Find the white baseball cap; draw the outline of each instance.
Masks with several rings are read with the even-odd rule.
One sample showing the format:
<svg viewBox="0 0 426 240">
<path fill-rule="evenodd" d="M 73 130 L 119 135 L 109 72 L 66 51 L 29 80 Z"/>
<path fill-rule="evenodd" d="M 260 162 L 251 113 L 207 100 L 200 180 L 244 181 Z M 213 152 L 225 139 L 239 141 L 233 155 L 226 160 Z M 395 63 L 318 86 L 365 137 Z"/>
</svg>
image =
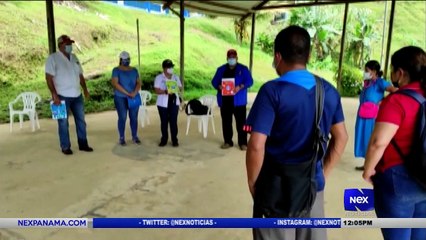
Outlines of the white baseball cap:
<svg viewBox="0 0 426 240">
<path fill-rule="evenodd" d="M 122 59 L 129 59 L 130 58 L 130 54 L 128 52 L 124 51 L 122 51 L 119 56 L 121 60 Z"/>
</svg>

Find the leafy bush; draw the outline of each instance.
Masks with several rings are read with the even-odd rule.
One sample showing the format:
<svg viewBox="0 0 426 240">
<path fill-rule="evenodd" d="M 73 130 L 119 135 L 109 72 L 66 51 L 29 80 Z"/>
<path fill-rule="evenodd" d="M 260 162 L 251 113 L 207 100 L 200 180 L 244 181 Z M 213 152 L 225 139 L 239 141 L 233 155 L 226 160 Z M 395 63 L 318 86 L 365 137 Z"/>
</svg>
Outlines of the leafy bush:
<svg viewBox="0 0 426 240">
<path fill-rule="evenodd" d="M 310 68 L 315 69 L 326 70 L 331 69 L 335 69 L 336 67 L 336 63 L 330 55 L 329 55 L 323 60 L 311 61 L 308 63 L 309 67 Z"/>
<path fill-rule="evenodd" d="M 358 95 L 361 90 L 363 85 L 362 77 L 362 71 L 359 69 L 355 67 L 349 65 L 343 64 L 342 68 L 341 83 L 341 95 L 347 97 L 353 97 Z M 338 71 L 336 70 L 335 80 L 337 81 L 337 77 Z"/>
<path fill-rule="evenodd" d="M 110 77 L 106 73 L 99 78 L 100 79 L 88 81 L 87 84 L 91 96 L 91 100 L 97 102 L 102 102 L 113 98 L 113 88 L 111 84 Z"/>
<path fill-rule="evenodd" d="M 262 34 L 261 32 L 256 40 L 256 45 L 258 45 L 264 52 L 269 54 L 271 55 L 273 54 L 274 46 L 274 38 L 271 36 L 267 34 L 262 32 Z"/>
</svg>

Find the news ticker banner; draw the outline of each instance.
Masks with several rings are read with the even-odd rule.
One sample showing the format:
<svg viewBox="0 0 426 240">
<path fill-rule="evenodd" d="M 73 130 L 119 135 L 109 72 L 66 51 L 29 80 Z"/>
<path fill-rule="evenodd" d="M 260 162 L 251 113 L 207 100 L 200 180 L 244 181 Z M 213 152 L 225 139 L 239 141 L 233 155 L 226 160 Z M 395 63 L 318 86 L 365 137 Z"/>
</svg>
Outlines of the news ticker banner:
<svg viewBox="0 0 426 240">
<path fill-rule="evenodd" d="M 426 218 L 0 218 L 0 228 L 146 228 L 242 228 L 426 228 Z"/>
</svg>

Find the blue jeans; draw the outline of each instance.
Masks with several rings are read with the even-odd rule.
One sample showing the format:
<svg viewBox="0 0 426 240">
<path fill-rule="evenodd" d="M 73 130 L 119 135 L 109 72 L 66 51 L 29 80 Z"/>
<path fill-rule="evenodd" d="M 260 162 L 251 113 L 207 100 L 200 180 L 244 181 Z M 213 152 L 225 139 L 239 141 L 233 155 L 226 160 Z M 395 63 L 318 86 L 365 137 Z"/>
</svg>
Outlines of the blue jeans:
<svg viewBox="0 0 426 240">
<path fill-rule="evenodd" d="M 161 124 L 161 135 L 162 133 L 161 142 L 165 144 L 168 140 L 168 126 L 170 122 L 170 127 L 171 139 L 173 143 L 178 143 L 177 135 L 178 133 L 177 120 L 179 108 L 180 107 L 174 104 L 168 104 L 168 108 L 157 106 L 159 112 Z"/>
<path fill-rule="evenodd" d="M 138 113 L 139 109 L 137 108 L 130 109 L 128 106 L 128 102 L 127 98 L 124 97 L 114 96 L 114 101 L 118 116 L 118 125 L 117 123 L 120 140 L 125 138 L 125 128 L 126 124 L 127 114 L 129 115 L 132 138 L 134 140 L 138 138 L 137 129 L 138 131 Z"/>
<path fill-rule="evenodd" d="M 389 168 L 383 173 L 377 173 L 373 180 L 374 186 L 375 210 L 378 218 L 426 218 L 426 190 L 421 187 L 409 174 L 404 165 L 399 165 Z M 416 228 L 411 229 L 409 228 L 383 228 L 382 233 L 385 240 L 411 240 L 426 239 L 426 225 L 424 229 Z"/>
<path fill-rule="evenodd" d="M 71 111 L 74 117 L 79 147 L 84 147 L 88 146 L 86 128 L 86 124 L 84 116 L 84 101 L 82 95 L 78 97 L 64 97 L 59 95 L 60 100 L 64 100 L 66 105 L 68 116 L 66 119 L 58 119 L 58 130 L 60 142 L 60 146 L 62 150 L 71 148 L 71 145 L 69 135 L 69 124 L 68 120 L 69 114 Z"/>
</svg>

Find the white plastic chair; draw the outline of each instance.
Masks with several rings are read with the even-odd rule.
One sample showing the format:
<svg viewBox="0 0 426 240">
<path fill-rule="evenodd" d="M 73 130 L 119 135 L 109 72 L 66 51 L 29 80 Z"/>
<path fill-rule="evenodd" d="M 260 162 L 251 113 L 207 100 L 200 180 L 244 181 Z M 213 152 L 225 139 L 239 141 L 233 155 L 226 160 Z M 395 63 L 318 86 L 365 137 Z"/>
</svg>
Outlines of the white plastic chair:
<svg viewBox="0 0 426 240">
<path fill-rule="evenodd" d="M 142 103 L 140 107 L 139 108 L 139 120 L 141 124 L 141 128 L 145 126 L 145 120 L 148 124 L 149 126 L 150 122 L 150 121 L 148 113 L 147 104 L 151 99 L 152 98 L 152 94 L 148 91 L 144 90 L 140 90 L 139 92 L 141 97 L 141 101 Z"/>
<path fill-rule="evenodd" d="M 213 107 L 215 106 L 216 102 L 216 96 L 212 95 L 207 95 L 203 96 L 199 99 L 202 104 L 208 107 L 208 111 L 207 114 L 203 115 L 187 115 L 187 124 L 186 135 L 188 135 L 189 130 L 190 126 L 191 118 L 195 118 L 198 119 L 198 128 L 199 132 L 203 131 L 203 137 L 206 138 L 207 136 L 209 119 L 211 120 L 213 133 L 215 134 L 215 127 L 214 122 Z M 189 113 L 193 113 L 192 112 L 190 104 L 188 107 L 189 109 Z"/>
<path fill-rule="evenodd" d="M 10 123 L 10 132 L 14 131 L 13 130 L 14 115 L 19 115 L 20 127 L 22 130 L 23 118 L 24 115 L 28 115 L 31 122 L 32 131 L 34 132 L 35 130 L 35 126 L 37 123 L 37 128 L 40 128 L 39 120 L 38 119 L 38 115 L 36 111 L 36 104 L 41 101 L 41 99 L 40 95 L 34 92 L 23 92 L 16 97 L 16 99 L 9 103 Z M 23 107 L 23 108 L 19 110 L 14 109 L 14 104 L 15 104 L 22 99 Z"/>
</svg>

